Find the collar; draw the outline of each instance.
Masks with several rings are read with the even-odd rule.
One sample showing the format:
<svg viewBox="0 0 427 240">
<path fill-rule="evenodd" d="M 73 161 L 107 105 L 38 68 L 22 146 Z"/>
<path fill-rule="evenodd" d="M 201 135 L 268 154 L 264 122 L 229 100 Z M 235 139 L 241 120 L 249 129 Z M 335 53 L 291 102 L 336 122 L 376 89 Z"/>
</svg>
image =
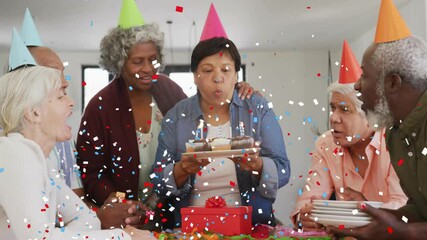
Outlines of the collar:
<svg viewBox="0 0 427 240">
<path fill-rule="evenodd" d="M 381 142 L 384 140 L 385 128 L 380 131 L 375 131 L 374 135 L 373 135 L 370 143 L 368 144 L 373 147 L 377 150 L 381 151 Z"/>
<path fill-rule="evenodd" d="M 404 138 L 409 135 L 409 136 L 420 131 L 420 129 L 427 116 L 427 91 L 425 91 L 421 97 L 419 101 L 415 107 L 411 112 L 405 119 L 399 127 L 395 127 L 397 128 L 403 132 L 402 138 Z"/>
</svg>

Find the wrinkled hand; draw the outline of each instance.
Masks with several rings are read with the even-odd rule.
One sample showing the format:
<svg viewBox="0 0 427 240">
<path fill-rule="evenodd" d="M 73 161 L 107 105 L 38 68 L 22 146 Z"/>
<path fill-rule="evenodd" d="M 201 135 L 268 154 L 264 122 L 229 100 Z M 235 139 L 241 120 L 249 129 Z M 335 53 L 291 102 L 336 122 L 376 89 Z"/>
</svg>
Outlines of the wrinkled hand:
<svg viewBox="0 0 427 240">
<path fill-rule="evenodd" d="M 101 228 L 103 229 L 116 228 L 123 227 L 127 225 L 131 225 L 137 227 L 142 227 L 145 220 L 145 211 L 150 209 L 138 201 L 126 200 L 121 200 L 124 202 L 119 202 L 119 198 L 118 200 L 113 192 L 105 201 L 103 206 L 96 211 L 97 215 L 101 222 Z"/>
<path fill-rule="evenodd" d="M 119 203 L 115 202 L 117 203 L 109 203 L 105 204 L 100 208 L 96 211 L 97 215 L 101 222 L 101 229 L 120 228 L 126 226 L 125 219 L 134 216 L 128 213 L 129 205 L 126 203 Z"/>
<path fill-rule="evenodd" d="M 340 229 L 336 227 L 330 226 L 326 227 L 326 232 L 332 236 L 332 239 L 338 239 L 345 236 L 352 236 L 358 239 L 374 239 L 378 240 L 401 239 L 405 239 L 405 231 L 406 223 L 396 218 L 393 214 L 381 209 L 377 209 L 367 204 L 361 203 L 361 211 L 368 213 L 372 218 L 372 222 L 368 225 L 363 227 L 351 229 Z"/>
<path fill-rule="evenodd" d="M 344 192 L 340 194 L 342 196 L 342 200 L 347 201 L 367 201 L 367 200 L 361 192 L 356 191 L 353 189 L 349 187 L 346 187 L 344 190 Z"/>
<path fill-rule="evenodd" d="M 301 208 L 299 213 L 300 215 L 300 222 L 304 231 L 323 231 L 324 226 L 322 224 L 318 223 L 311 219 L 310 219 L 312 211 L 314 207 L 312 203 L 314 199 L 315 200 L 321 200 L 322 198 L 318 196 L 312 196 L 310 199 L 311 203 L 306 203 L 304 207 Z"/>
<path fill-rule="evenodd" d="M 125 202 L 130 206 L 127 211 L 127 213 L 131 215 L 131 217 L 127 217 L 124 222 L 128 225 L 129 225 L 133 226 L 137 228 L 142 228 L 144 224 L 146 217 L 146 211 L 150 211 L 150 209 L 139 201 L 135 201 L 129 200 Z"/>
<path fill-rule="evenodd" d="M 244 154 L 246 155 L 242 157 L 238 157 L 230 158 L 235 163 L 240 165 L 240 168 L 246 171 L 254 171 L 258 172 L 258 175 L 260 175 L 262 171 L 263 165 L 263 161 L 262 157 L 259 156 L 259 151 L 257 151 L 257 152 L 249 154 Z"/>
<path fill-rule="evenodd" d="M 238 90 L 238 97 L 242 99 L 243 101 L 246 97 L 248 99 L 252 96 L 254 92 L 254 88 L 248 83 L 242 81 L 237 83 L 236 86 Z"/>
<path fill-rule="evenodd" d="M 158 239 L 149 231 L 145 230 L 140 230 L 134 227 L 130 226 L 125 226 L 127 227 L 123 230 L 131 236 L 132 240 L 154 240 Z"/>
<path fill-rule="evenodd" d="M 182 156 L 181 160 L 177 164 L 182 170 L 188 174 L 195 174 L 201 170 L 201 168 L 202 168 L 210 163 L 208 159 L 197 159 L 193 157 L 195 156 Z"/>
</svg>

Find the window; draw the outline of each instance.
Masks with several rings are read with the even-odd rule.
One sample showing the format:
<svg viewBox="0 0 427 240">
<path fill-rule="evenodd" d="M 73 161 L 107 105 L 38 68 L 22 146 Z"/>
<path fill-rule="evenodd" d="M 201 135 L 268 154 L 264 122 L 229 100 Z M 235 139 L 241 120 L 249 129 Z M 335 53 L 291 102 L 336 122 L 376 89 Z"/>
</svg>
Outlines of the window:
<svg viewBox="0 0 427 240">
<path fill-rule="evenodd" d="M 113 79 L 113 75 L 109 74 L 107 71 L 102 69 L 95 65 L 96 66 L 82 66 L 82 103 L 82 112 L 87 105 L 90 100 Z"/>
</svg>

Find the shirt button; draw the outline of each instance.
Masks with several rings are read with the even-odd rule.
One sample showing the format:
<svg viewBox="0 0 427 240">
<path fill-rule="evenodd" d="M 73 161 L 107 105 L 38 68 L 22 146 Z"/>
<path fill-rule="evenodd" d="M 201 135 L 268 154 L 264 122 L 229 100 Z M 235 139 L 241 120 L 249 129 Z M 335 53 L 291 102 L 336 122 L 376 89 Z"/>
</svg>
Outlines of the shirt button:
<svg viewBox="0 0 427 240">
<path fill-rule="evenodd" d="M 408 152 L 408 156 L 411 157 L 413 156 L 413 153 L 412 152 Z"/>
</svg>

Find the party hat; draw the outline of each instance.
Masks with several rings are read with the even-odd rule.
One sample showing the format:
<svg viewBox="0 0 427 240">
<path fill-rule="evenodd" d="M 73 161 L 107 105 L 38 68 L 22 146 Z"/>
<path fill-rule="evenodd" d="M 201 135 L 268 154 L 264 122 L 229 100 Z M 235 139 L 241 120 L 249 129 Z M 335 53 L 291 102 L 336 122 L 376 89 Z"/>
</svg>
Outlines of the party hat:
<svg viewBox="0 0 427 240">
<path fill-rule="evenodd" d="M 201 35 L 200 41 L 203 41 L 212 38 L 217 37 L 221 37 L 228 38 L 228 37 L 225 31 L 214 6 L 213 3 L 211 3 L 208 15 L 206 19 L 202 34 Z"/>
<path fill-rule="evenodd" d="M 341 61 L 339 78 L 338 82 L 342 84 L 355 83 L 360 77 L 362 73 L 362 70 L 353 53 L 351 49 L 346 40 L 344 40 L 342 54 Z"/>
<path fill-rule="evenodd" d="M 43 46 L 38 33 L 34 22 L 30 12 L 28 8 L 26 8 L 26 9 L 22 26 L 21 31 L 21 35 L 22 39 L 26 45 L 27 46 Z"/>
<path fill-rule="evenodd" d="M 144 25 L 144 20 L 136 4 L 135 0 L 123 0 L 123 1 L 118 24 L 120 28 L 125 29 L 132 28 L 130 27 L 140 26 Z"/>
<path fill-rule="evenodd" d="M 28 65 L 37 65 L 34 59 L 31 54 L 27 48 L 27 47 L 17 32 L 15 28 L 13 29 L 12 42 L 9 57 L 9 66 L 8 71 L 12 71 L 17 68 L 21 66 Z"/>
<path fill-rule="evenodd" d="M 376 30 L 375 43 L 382 43 L 394 41 L 402 39 L 411 36 L 411 32 L 406 25 L 405 22 L 399 13 L 392 0 L 382 0 L 379 14 L 377 26 Z"/>
</svg>

